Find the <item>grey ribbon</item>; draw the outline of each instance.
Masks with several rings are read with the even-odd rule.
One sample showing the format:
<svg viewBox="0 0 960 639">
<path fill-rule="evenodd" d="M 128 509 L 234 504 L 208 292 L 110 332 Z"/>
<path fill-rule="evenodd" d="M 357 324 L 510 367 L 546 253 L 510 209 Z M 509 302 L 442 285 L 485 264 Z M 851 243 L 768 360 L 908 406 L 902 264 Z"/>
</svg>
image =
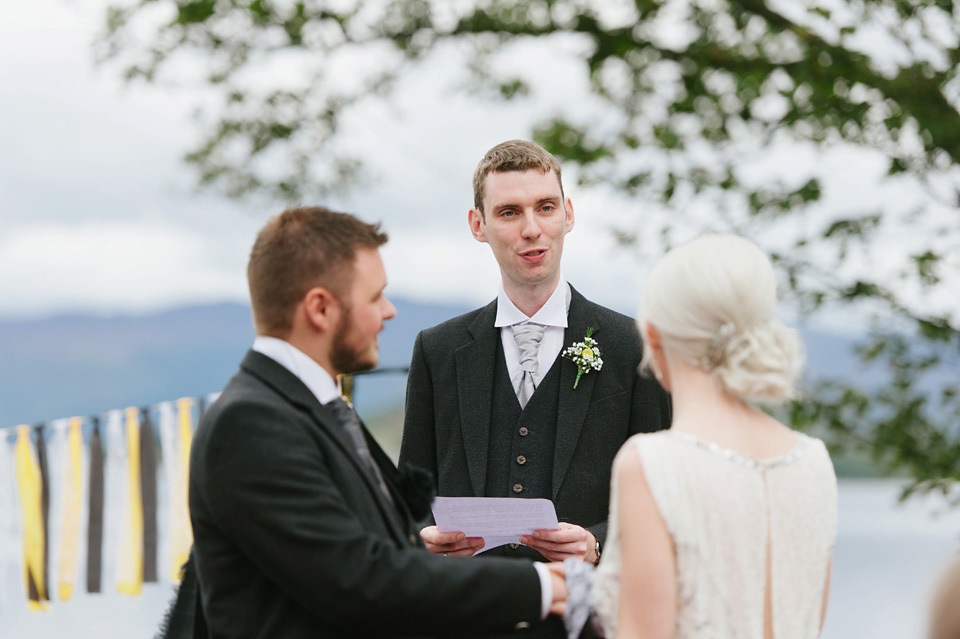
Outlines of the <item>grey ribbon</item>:
<svg viewBox="0 0 960 639">
<path fill-rule="evenodd" d="M 544 332 L 544 326 L 531 323 L 524 323 L 512 326 L 513 336 L 520 350 L 520 364 L 522 375 L 517 395 L 521 407 L 525 407 L 537 387 L 533 377 L 538 371 L 538 351 Z"/>
<path fill-rule="evenodd" d="M 388 500 L 393 501 L 387 486 L 380 470 L 373 458 L 367 443 L 358 417 L 350 405 L 343 398 L 338 398 L 324 405 L 333 411 L 341 425 L 349 436 L 360 458 L 364 461 L 375 478 L 381 490 Z"/>
<path fill-rule="evenodd" d="M 90 446 L 88 502 L 87 549 L 87 593 L 101 593 L 101 577 L 104 512 L 104 452 L 100 433 L 99 418 L 94 416 Z"/>
<path fill-rule="evenodd" d="M 152 424 L 147 409 L 141 409 L 140 436 L 140 478 L 143 525 L 143 535 L 142 539 L 143 549 L 143 567 L 142 578 L 144 583 L 156 583 L 158 579 L 157 559 L 158 545 L 158 532 L 157 513 L 158 509 L 157 478 L 157 456 Z"/>
</svg>

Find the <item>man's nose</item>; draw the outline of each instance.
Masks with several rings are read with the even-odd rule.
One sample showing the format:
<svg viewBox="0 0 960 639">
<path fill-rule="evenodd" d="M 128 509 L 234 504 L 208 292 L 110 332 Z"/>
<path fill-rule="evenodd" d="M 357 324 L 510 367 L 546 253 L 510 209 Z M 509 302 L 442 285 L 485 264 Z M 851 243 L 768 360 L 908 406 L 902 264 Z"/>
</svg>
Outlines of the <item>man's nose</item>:
<svg viewBox="0 0 960 639">
<path fill-rule="evenodd" d="M 384 300 L 383 317 L 384 320 L 391 319 L 396 316 L 396 308 L 388 298 L 384 295 L 383 300 Z"/>
<path fill-rule="evenodd" d="M 523 222 L 522 235 L 526 238 L 533 238 L 538 237 L 541 233 L 541 229 L 535 211 L 531 210 L 528 210 L 523 213 Z"/>
</svg>

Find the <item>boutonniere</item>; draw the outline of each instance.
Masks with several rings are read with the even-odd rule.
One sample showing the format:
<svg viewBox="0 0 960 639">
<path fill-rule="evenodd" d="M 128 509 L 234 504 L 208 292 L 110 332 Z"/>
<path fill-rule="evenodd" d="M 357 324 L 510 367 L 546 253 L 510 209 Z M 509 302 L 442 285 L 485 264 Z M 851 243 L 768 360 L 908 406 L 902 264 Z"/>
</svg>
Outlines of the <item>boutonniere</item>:
<svg viewBox="0 0 960 639">
<path fill-rule="evenodd" d="M 576 342 L 567 348 L 562 352 L 562 356 L 571 360 L 577 365 L 578 372 L 572 389 L 576 389 L 581 376 L 593 370 L 599 371 L 602 367 L 603 363 L 597 341 L 591 337 L 594 330 L 592 326 L 587 328 L 583 342 Z"/>
</svg>

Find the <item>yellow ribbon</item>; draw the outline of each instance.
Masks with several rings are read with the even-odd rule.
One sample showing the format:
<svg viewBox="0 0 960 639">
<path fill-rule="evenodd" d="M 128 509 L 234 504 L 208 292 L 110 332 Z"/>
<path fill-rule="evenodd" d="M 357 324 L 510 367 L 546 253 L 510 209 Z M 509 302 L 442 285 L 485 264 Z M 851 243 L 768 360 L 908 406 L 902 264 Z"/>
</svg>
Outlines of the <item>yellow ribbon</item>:
<svg viewBox="0 0 960 639">
<path fill-rule="evenodd" d="M 24 575 L 27 592 L 30 593 L 30 583 L 34 586 L 39 599 L 29 599 L 28 604 L 30 610 L 47 610 L 44 600 L 48 599 L 44 582 L 44 567 L 45 543 L 42 510 L 42 482 L 39 465 L 30 449 L 30 427 L 21 424 L 17 429 L 17 440 L 15 450 L 16 475 L 23 523 L 23 546 L 25 571 Z"/>
<path fill-rule="evenodd" d="M 143 517 L 140 478 L 140 444 L 139 411 L 135 406 L 125 409 L 126 424 L 128 487 L 126 503 L 126 516 L 117 571 L 117 591 L 122 594 L 137 595 L 141 593 L 143 573 Z"/>
<path fill-rule="evenodd" d="M 67 468 L 64 475 L 63 512 L 61 527 L 61 539 L 58 594 L 61 601 L 68 601 L 72 594 L 77 572 L 77 555 L 79 547 L 82 474 L 82 444 L 80 431 L 82 419 L 74 416 L 69 422 L 67 439 L 68 449 Z"/>
<path fill-rule="evenodd" d="M 188 487 L 190 454 L 193 434 L 192 417 L 193 400 L 189 398 L 182 398 L 177 401 L 178 423 L 179 464 L 177 472 L 176 495 L 171 495 L 172 523 L 171 529 L 172 581 L 176 584 L 180 579 L 180 569 L 187 560 L 193 540 L 188 510 Z"/>
</svg>

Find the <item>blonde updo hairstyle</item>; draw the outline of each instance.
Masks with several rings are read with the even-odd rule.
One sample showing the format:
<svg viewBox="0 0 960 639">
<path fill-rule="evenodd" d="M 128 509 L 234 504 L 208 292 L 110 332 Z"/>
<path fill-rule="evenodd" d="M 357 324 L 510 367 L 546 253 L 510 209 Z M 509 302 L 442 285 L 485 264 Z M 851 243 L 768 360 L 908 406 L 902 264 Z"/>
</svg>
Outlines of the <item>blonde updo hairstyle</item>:
<svg viewBox="0 0 960 639">
<path fill-rule="evenodd" d="M 658 261 L 647 278 L 638 315 L 638 325 L 642 331 L 647 322 L 657 328 L 664 347 L 680 356 L 683 360 L 710 372 L 723 391 L 738 400 L 776 401 L 796 397 L 795 385 L 802 369 L 802 348 L 796 332 L 777 319 L 774 313 L 776 298 L 776 280 L 770 260 L 758 247 L 743 237 L 727 234 L 703 235 L 671 250 Z M 645 347 L 641 366 L 653 366 L 652 350 Z"/>
</svg>

